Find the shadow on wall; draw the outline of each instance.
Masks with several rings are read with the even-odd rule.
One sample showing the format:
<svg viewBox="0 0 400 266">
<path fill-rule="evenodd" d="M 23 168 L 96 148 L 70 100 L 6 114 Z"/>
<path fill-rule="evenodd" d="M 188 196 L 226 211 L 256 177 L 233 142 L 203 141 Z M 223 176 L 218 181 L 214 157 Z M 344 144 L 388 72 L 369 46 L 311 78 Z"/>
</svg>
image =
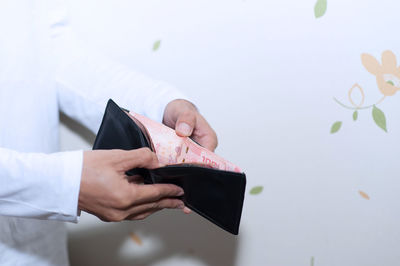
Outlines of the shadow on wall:
<svg viewBox="0 0 400 266">
<path fill-rule="evenodd" d="M 185 215 L 173 210 L 165 210 L 160 213 L 154 214 L 145 220 L 119 223 L 101 223 L 88 230 L 73 232 L 69 234 L 70 265 L 113 265 L 117 266 L 128 265 L 160 265 L 164 261 L 169 265 L 207 265 L 211 266 L 230 265 L 235 265 L 236 257 L 238 250 L 239 238 L 228 233 L 204 220 L 196 214 Z M 131 232 L 140 238 L 140 244 L 131 239 Z"/>
<path fill-rule="evenodd" d="M 62 140 L 61 143 L 61 150 L 82 149 L 86 147 L 81 147 L 81 142 L 86 142 L 84 143 L 89 144 L 92 146 L 96 137 L 97 136 L 91 132 L 93 131 L 91 131 L 84 126 L 60 112 L 60 123 L 62 124 L 71 131 L 77 135 L 77 139 L 83 140 L 77 143 L 66 143 L 64 144 Z M 69 147 L 64 147 L 67 146 Z"/>
<path fill-rule="evenodd" d="M 89 220 L 89 223 L 75 225 L 69 232 L 69 249 L 71 265 L 112 265 L 116 266 L 129 265 L 153 265 L 157 264 L 180 265 L 206 265 L 210 266 L 235 265 L 236 257 L 239 245 L 240 237 L 231 235 L 194 213 L 186 215 L 177 210 L 165 210 L 151 216 L 143 221 L 136 221 L 117 223 L 105 223 L 94 219 L 85 213 L 80 221 Z M 94 142 L 95 135 L 81 125 L 62 114 L 59 119 L 70 130 L 77 134 L 79 138 L 90 144 Z M 83 147 L 69 147 L 78 146 L 80 142 L 75 143 L 66 143 L 67 149 Z"/>
<path fill-rule="evenodd" d="M 96 136 L 88 129 L 79 123 L 65 115 L 65 114 L 61 112 L 59 113 L 60 117 L 60 123 L 61 123 L 76 134 L 79 136 L 77 137 L 81 139 L 85 142 L 91 145 L 94 143 L 95 139 Z M 71 145 L 71 143 L 66 144 L 70 147 L 66 147 L 70 150 L 73 149 L 82 149 L 85 147 L 78 147 L 75 143 Z M 61 147 L 62 150 L 65 147 Z"/>
</svg>

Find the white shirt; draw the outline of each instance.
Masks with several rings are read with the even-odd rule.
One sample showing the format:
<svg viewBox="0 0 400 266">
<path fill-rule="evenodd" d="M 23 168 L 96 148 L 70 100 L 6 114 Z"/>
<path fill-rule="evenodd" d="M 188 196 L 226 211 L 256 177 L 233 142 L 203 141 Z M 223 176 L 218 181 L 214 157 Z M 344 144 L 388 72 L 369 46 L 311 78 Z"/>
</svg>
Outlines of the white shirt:
<svg viewBox="0 0 400 266">
<path fill-rule="evenodd" d="M 68 265 L 65 228 L 62 221 L 77 222 L 77 207 L 82 165 L 82 151 L 54 153 L 58 151 L 58 114 L 59 108 L 69 116 L 84 124 L 94 132 L 98 129 L 108 98 L 114 99 L 119 105 L 160 121 L 166 104 L 172 100 L 183 97 L 178 91 L 164 83 L 155 81 L 93 53 L 90 48 L 85 49 L 76 41 L 66 19 L 66 11 L 63 4 L 53 0 L 2 0 L 0 4 L 0 265 Z"/>
</svg>

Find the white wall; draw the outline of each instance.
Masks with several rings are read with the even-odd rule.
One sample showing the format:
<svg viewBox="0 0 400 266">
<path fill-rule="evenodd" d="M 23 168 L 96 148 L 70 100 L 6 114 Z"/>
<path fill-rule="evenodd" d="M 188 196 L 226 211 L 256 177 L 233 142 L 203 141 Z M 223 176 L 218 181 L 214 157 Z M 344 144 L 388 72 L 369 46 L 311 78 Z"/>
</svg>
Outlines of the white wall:
<svg viewBox="0 0 400 266">
<path fill-rule="evenodd" d="M 102 223 L 92 216 L 83 214 L 79 225 L 69 225 L 71 260 L 74 265 L 244 265 L 249 266 L 344 265 L 399 265 L 400 232 L 398 207 L 400 196 L 399 167 L 400 95 L 389 96 L 377 106 L 385 113 L 388 132 L 384 132 L 375 123 L 371 115 L 372 109 L 360 110 L 358 120 L 352 121 L 352 112 L 333 102 L 333 96 L 349 106 L 348 89 L 357 82 L 365 91 L 365 105 L 374 104 L 381 96 L 374 76 L 365 69 L 360 60 L 361 53 L 370 53 L 380 62 L 382 51 L 391 50 L 400 61 L 400 42 L 398 30 L 400 4 L 394 0 L 329 0 L 326 14 L 316 20 L 314 13 L 315 0 L 270 1 L 266 0 L 202 1 L 163 0 L 131 1 L 125 0 L 103 1 L 70 1 L 72 22 L 81 39 L 94 46 L 102 53 L 135 69 L 176 85 L 196 103 L 218 133 L 220 143 L 217 153 L 240 165 L 248 175 L 248 190 L 259 184 L 265 188 L 259 195 L 246 194 L 240 234 L 237 238 L 222 231 L 195 214 L 186 216 L 174 211 L 163 211 L 144 221 L 118 224 Z M 63 118 L 61 149 L 89 148 L 94 136 L 67 119 Z M 334 121 L 342 121 L 342 127 L 336 134 L 329 134 Z M 130 239 L 129 232 L 133 232 L 143 240 L 141 246 Z M 162 40 L 159 51 L 153 52 L 152 46 L 157 39 Z M 392 79 L 400 78 L 400 70 L 392 75 Z M 360 190 L 368 194 L 370 199 L 362 198 Z M 353 99 L 361 97 L 355 90 Z"/>
</svg>

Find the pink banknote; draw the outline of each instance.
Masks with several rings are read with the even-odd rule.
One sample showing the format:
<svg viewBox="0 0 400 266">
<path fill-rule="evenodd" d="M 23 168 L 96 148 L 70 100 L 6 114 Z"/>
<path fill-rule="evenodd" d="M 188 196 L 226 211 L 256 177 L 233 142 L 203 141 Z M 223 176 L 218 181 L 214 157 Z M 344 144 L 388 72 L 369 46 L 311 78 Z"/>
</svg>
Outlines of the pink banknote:
<svg viewBox="0 0 400 266">
<path fill-rule="evenodd" d="M 167 165 L 184 163 L 195 164 L 200 164 L 209 167 L 222 170 L 238 172 L 242 172 L 239 167 L 199 145 L 187 137 L 181 137 L 177 135 L 174 130 L 166 126 L 141 115 L 131 111 L 129 113 L 133 119 L 140 122 L 143 126 L 142 130 L 147 131 L 147 135 L 160 162 Z"/>
</svg>

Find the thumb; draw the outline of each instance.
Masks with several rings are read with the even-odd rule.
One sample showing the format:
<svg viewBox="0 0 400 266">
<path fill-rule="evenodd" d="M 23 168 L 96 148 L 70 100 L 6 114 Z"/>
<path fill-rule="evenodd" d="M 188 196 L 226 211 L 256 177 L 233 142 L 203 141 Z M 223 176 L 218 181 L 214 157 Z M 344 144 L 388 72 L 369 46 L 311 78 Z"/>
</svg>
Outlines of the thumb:
<svg viewBox="0 0 400 266">
<path fill-rule="evenodd" d="M 186 112 L 179 115 L 175 126 L 175 130 L 177 134 L 178 135 L 184 137 L 188 137 L 192 135 L 194 127 L 195 127 L 196 123 L 196 114 L 193 112 Z"/>
</svg>

